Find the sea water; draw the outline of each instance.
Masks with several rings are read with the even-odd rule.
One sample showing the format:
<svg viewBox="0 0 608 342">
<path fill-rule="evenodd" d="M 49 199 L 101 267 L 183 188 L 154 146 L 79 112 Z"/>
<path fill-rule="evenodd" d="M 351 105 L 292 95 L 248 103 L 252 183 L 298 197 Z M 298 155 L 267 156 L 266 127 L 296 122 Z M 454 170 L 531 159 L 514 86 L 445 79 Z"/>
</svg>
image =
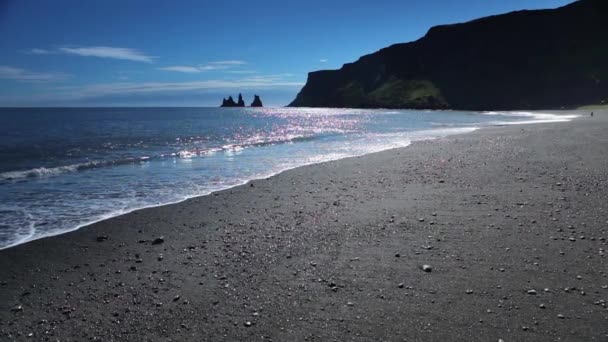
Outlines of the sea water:
<svg viewBox="0 0 608 342">
<path fill-rule="evenodd" d="M 574 117 L 547 113 L 379 110 L 287 108 L 26 108 L 10 109 L 0 109 L 0 249 L 12 246 L 39 238 L 64 233 L 94 222 L 141 208 L 172 203 L 242 184 L 250 180 L 267 177 L 294 167 L 366 154 L 409 145 L 412 141 L 438 138 L 453 134 L 468 132 L 485 126 L 539 122 L 567 121 Z"/>
</svg>

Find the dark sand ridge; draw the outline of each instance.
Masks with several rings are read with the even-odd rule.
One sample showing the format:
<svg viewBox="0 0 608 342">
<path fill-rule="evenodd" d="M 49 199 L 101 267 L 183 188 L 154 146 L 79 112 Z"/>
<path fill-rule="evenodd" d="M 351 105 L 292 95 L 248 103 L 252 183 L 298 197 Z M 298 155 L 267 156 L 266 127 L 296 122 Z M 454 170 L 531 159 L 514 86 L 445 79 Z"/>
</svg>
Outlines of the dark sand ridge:
<svg viewBox="0 0 608 342">
<path fill-rule="evenodd" d="M 298 168 L 246 185 L 172 205 L 142 210 L 101 222 L 64 235 L 48 238 L 0 251 L 0 341 L 387 341 L 608 341 L 608 267 L 605 254 L 608 247 L 608 113 L 597 111 L 594 118 L 584 117 L 567 123 L 496 127 L 360 157 Z M 432 265 L 432 273 L 420 270 L 422 264 Z M 162 234 L 164 243 L 152 244 Z"/>
</svg>

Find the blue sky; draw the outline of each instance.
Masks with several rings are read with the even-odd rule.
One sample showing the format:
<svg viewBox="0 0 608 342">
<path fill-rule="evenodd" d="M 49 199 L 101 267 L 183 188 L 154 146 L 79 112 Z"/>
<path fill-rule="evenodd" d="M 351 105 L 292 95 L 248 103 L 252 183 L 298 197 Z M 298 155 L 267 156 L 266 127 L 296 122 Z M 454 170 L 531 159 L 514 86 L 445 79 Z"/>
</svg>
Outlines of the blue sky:
<svg viewBox="0 0 608 342">
<path fill-rule="evenodd" d="M 267 105 L 279 106 L 289 104 L 306 80 L 308 71 L 339 68 L 345 63 L 389 45 L 419 39 L 431 26 L 466 21 L 480 17 L 522 9 L 553 8 L 572 2 L 568 0 L 435 0 L 420 1 L 398 0 L 353 1 L 337 0 L 280 1 L 276 0 L 242 1 L 177 0 L 173 1 L 147 0 L 0 0 L 0 106 L 217 106 L 223 96 L 242 92 L 249 103 L 254 93 L 260 94 Z"/>
</svg>

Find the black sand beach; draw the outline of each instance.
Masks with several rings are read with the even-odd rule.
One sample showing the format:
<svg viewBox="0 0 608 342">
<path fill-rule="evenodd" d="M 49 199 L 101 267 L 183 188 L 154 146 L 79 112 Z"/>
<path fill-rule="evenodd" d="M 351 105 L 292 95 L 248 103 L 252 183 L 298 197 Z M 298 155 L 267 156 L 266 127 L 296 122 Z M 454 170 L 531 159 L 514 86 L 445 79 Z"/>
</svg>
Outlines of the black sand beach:
<svg viewBox="0 0 608 342">
<path fill-rule="evenodd" d="M 592 119 L 587 115 L 572 122 L 498 127 L 360 157 L 298 168 L 271 178 L 177 204 L 142 210 L 98 223 L 64 235 L 48 238 L 0 251 L 0 341 L 502 341 L 608 341 L 608 260 L 608 113 L 597 111 Z M 421 265 L 431 265 L 431 272 L 422 271 Z"/>
</svg>

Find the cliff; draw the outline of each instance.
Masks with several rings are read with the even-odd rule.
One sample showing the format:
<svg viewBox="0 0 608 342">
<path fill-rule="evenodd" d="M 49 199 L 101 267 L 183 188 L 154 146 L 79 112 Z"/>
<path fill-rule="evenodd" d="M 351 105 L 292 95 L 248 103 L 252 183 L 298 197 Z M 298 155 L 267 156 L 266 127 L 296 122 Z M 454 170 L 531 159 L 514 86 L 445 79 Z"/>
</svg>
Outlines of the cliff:
<svg viewBox="0 0 608 342">
<path fill-rule="evenodd" d="M 557 9 L 522 11 L 488 17 L 465 23 L 432 27 L 424 37 L 414 42 L 397 44 L 360 58 L 357 62 L 344 65 L 341 69 L 310 72 L 307 82 L 290 106 L 305 107 L 409 108 L 490 110 L 567 108 L 600 103 L 608 98 L 608 22 L 608 0 L 581 0 Z"/>
</svg>

